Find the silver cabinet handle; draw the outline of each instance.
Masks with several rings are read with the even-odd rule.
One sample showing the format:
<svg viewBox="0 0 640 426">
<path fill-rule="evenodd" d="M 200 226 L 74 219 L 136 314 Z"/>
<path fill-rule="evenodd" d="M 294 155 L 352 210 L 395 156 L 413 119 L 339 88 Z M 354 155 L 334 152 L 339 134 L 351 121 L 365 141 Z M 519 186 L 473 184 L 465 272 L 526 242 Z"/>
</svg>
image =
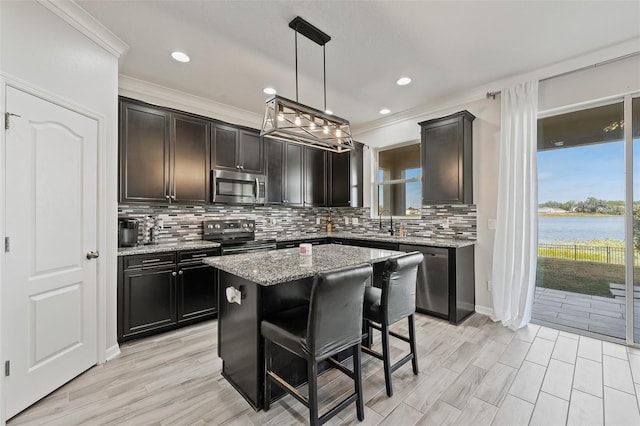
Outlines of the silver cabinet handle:
<svg viewBox="0 0 640 426">
<path fill-rule="evenodd" d="M 173 200 L 175 200 L 176 196 L 175 198 L 175 195 L 171 195 L 170 198 Z"/>
<path fill-rule="evenodd" d="M 86 254 L 86 258 L 90 260 L 93 259 L 98 258 L 99 256 L 99 252 L 97 251 L 91 251 Z"/>
<path fill-rule="evenodd" d="M 169 195 L 165 195 L 165 199 L 169 200 L 170 198 L 170 196 Z"/>
<path fill-rule="evenodd" d="M 183 271 L 181 269 L 178 273 L 179 275 L 183 275 Z"/>
<path fill-rule="evenodd" d="M 174 276 L 174 277 L 178 274 L 175 272 L 176 271 L 172 272 L 172 276 Z"/>
</svg>

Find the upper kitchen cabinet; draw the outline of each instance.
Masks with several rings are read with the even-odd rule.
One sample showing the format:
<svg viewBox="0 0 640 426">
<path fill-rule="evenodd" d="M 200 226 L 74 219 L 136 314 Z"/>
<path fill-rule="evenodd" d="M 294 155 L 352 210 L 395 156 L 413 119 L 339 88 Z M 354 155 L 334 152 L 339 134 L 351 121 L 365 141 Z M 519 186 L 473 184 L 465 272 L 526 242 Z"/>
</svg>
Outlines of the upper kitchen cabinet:
<svg viewBox="0 0 640 426">
<path fill-rule="evenodd" d="M 449 204 L 454 203 L 473 204 L 472 167 L 472 122 L 476 117 L 466 110 L 448 116 L 419 123 L 421 127 L 421 142 L 422 174 L 423 178 L 422 187 L 423 204 Z"/>
<path fill-rule="evenodd" d="M 258 132 L 240 129 L 222 124 L 213 125 L 212 132 L 212 165 L 214 169 L 237 171 L 260 174 L 264 173 L 263 166 L 263 143 Z"/>
<path fill-rule="evenodd" d="M 327 151 L 321 149 L 304 146 L 303 150 L 304 154 L 304 206 L 327 206 Z"/>
<path fill-rule="evenodd" d="M 328 185 L 328 205 L 332 207 L 363 207 L 363 151 L 364 145 L 358 142 L 354 142 L 354 148 L 348 152 L 339 153 L 331 152 L 328 153 L 328 172 L 329 176 Z"/>
<path fill-rule="evenodd" d="M 124 203 L 131 202 L 204 204 L 207 200 L 209 173 L 209 122 L 195 117 L 175 113 L 124 100 L 120 100 L 120 192 L 119 201 Z"/>
<path fill-rule="evenodd" d="M 269 204 L 283 204 L 303 206 L 303 146 L 269 138 L 265 138 L 264 142 L 267 183 L 267 191 L 266 202 Z"/>
<path fill-rule="evenodd" d="M 164 111 L 132 103 L 120 101 L 119 151 L 119 202 L 168 202 L 170 198 L 169 156 L 170 152 L 170 114 Z"/>
</svg>

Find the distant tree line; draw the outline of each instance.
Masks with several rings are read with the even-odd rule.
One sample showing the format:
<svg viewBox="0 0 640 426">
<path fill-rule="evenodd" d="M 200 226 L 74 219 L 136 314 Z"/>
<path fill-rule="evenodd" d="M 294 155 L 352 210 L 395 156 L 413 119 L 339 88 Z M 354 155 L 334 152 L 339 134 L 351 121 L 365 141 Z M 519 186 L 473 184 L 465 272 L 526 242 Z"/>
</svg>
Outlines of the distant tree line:
<svg viewBox="0 0 640 426">
<path fill-rule="evenodd" d="M 547 207 L 561 209 L 568 212 L 585 213 L 597 214 L 616 215 L 624 215 L 624 201 L 620 200 L 601 200 L 594 197 L 590 197 L 583 201 L 575 201 L 573 200 L 565 202 L 549 201 L 539 205 L 540 208 Z"/>
</svg>

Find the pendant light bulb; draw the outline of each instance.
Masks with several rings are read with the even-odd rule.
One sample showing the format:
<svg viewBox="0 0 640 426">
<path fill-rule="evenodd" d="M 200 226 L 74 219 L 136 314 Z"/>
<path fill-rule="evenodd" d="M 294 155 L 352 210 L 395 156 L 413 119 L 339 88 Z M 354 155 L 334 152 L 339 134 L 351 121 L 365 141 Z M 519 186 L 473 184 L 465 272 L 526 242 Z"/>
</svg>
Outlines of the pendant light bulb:
<svg viewBox="0 0 640 426">
<path fill-rule="evenodd" d="M 329 127 L 326 120 L 324 120 L 323 131 L 324 134 L 328 134 L 329 132 Z"/>
<path fill-rule="evenodd" d="M 336 137 L 341 137 L 342 135 L 341 129 L 339 128 L 337 128 L 335 133 Z"/>
<path fill-rule="evenodd" d="M 301 124 L 301 120 L 299 115 L 296 115 L 294 122 L 296 126 L 300 126 Z"/>
</svg>

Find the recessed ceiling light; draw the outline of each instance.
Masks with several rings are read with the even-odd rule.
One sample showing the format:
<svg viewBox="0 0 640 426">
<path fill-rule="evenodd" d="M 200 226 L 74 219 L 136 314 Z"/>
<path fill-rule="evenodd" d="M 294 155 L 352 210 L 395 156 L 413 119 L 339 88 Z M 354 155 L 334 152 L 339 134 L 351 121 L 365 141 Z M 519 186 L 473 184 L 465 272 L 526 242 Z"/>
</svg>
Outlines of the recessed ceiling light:
<svg viewBox="0 0 640 426">
<path fill-rule="evenodd" d="M 329 115 L 333 115 L 333 112 L 331 110 L 327 109 L 326 111 L 325 109 L 325 113 Z"/>
<path fill-rule="evenodd" d="M 396 83 L 401 86 L 407 85 L 412 82 L 411 78 L 407 77 L 401 77 L 403 78 L 399 78 Z"/>
<path fill-rule="evenodd" d="M 263 92 L 268 95 L 275 95 L 277 93 L 276 89 L 275 89 L 271 87 L 267 87 L 263 89 Z"/>
<path fill-rule="evenodd" d="M 175 51 L 171 53 L 172 58 L 176 60 L 177 61 L 185 63 L 190 61 L 190 57 L 186 54 L 182 52 L 178 51 Z"/>
<path fill-rule="evenodd" d="M 391 112 L 388 108 L 384 108 L 380 110 L 379 113 L 383 115 L 389 114 Z"/>
</svg>

